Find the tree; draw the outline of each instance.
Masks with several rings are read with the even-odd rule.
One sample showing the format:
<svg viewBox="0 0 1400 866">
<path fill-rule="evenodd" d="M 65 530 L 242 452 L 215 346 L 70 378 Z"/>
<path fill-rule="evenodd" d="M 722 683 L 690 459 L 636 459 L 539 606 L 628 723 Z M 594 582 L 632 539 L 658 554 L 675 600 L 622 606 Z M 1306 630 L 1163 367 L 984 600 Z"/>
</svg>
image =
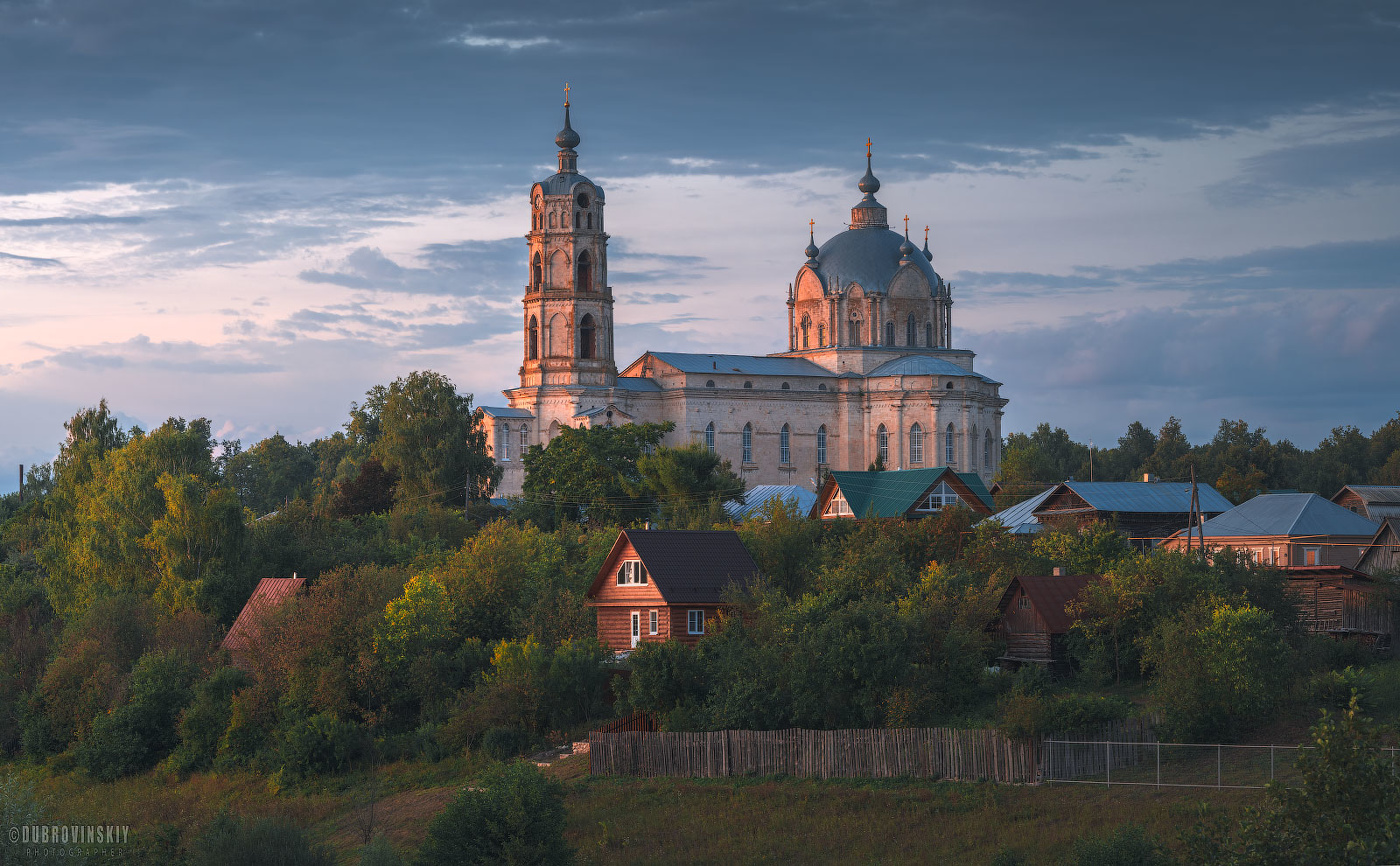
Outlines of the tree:
<svg viewBox="0 0 1400 866">
<path fill-rule="evenodd" d="M 1190 474 L 1190 464 L 1191 444 L 1182 431 L 1181 421 L 1172 415 L 1163 425 L 1157 435 L 1156 446 L 1145 464 L 1145 471 L 1152 473 L 1163 479 L 1177 481 L 1187 479 Z"/>
<path fill-rule="evenodd" d="M 674 425 L 668 422 L 662 424 L 628 424 L 615 427 L 562 428 L 546 447 L 532 446 L 523 458 L 525 474 L 521 515 L 540 525 L 551 528 L 566 521 L 603 525 L 633 524 L 652 516 L 653 504 L 650 495 L 644 492 L 638 462 L 646 452 L 656 448 Z"/>
<path fill-rule="evenodd" d="M 279 432 L 242 451 L 237 442 L 225 443 L 224 452 L 220 459 L 223 477 L 236 493 L 243 506 L 260 515 L 275 511 L 288 500 L 305 494 L 316 473 L 317 463 L 312 447 L 299 443 L 292 445 Z"/>
<path fill-rule="evenodd" d="M 732 470 L 728 462 L 699 443 L 675 448 L 662 446 L 650 453 L 644 453 L 637 461 L 638 481 L 626 485 L 633 494 L 654 502 L 663 526 L 676 528 L 689 528 L 685 525 L 692 516 L 706 517 L 714 506 L 743 499 L 745 484 Z"/>
<path fill-rule="evenodd" d="M 573 862 L 573 853 L 564 839 L 565 814 L 562 788 L 557 782 L 547 779 L 531 764 L 518 763 L 508 766 L 499 766 L 487 772 L 476 785 L 464 787 L 455 799 L 431 822 L 426 840 L 418 853 L 417 862 L 426 866 L 485 866 L 497 864 L 559 866 Z"/>
<path fill-rule="evenodd" d="M 179 714 L 191 698 L 191 687 L 197 672 L 195 667 L 174 649 L 144 654 L 133 667 L 126 700 L 94 720 L 91 731 L 79 744 L 78 759 L 84 769 L 100 781 L 109 781 L 151 767 L 175 746 L 178 738 L 176 724 Z"/>
<path fill-rule="evenodd" d="M 337 516 L 346 517 L 388 511 L 392 509 L 399 480 L 398 472 L 392 469 L 386 470 L 379 459 L 371 457 L 364 461 L 353 478 L 336 484 L 336 492 L 332 507 Z"/>
<path fill-rule="evenodd" d="M 489 456 L 480 414 L 471 409 L 471 395 L 459 395 L 450 379 L 428 370 L 394 380 L 385 390 L 373 389 L 368 393 L 365 406 L 352 408 L 352 421 L 347 425 L 357 439 L 370 442 L 369 452 L 400 477 L 396 495 L 400 501 L 427 497 L 445 503 L 464 502 L 467 494 L 476 499 L 486 499 L 499 480 L 501 470 Z"/>
<path fill-rule="evenodd" d="M 1066 606 L 1066 610 L 1074 619 L 1074 629 L 1085 637 L 1090 649 L 1091 658 L 1106 658 L 1110 660 L 1114 682 L 1120 682 L 1125 664 L 1125 653 L 1132 650 L 1141 628 L 1140 620 L 1149 588 L 1140 578 L 1139 574 L 1126 570 L 1110 572 L 1104 579 L 1087 584 L 1076 599 Z"/>
</svg>

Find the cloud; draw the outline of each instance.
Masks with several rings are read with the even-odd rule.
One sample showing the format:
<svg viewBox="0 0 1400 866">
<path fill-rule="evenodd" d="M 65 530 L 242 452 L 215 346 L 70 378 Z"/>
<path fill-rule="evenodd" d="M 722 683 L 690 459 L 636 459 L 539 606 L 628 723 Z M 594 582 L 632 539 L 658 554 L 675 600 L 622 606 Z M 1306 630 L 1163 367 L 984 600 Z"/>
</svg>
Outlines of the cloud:
<svg viewBox="0 0 1400 866">
<path fill-rule="evenodd" d="M 470 241 L 428 244 L 420 248 L 420 258 L 427 267 L 406 267 L 390 259 L 379 248 L 359 247 L 328 271 L 312 269 L 302 271 L 297 277 L 305 282 L 332 284 L 354 289 L 425 294 L 437 294 L 468 298 L 494 296 L 506 289 L 514 290 L 526 281 L 526 247 L 520 240 L 512 238 L 498 241 Z"/>
<path fill-rule="evenodd" d="M 641 305 L 652 304 L 670 304 L 679 303 L 688 299 L 689 295 L 661 292 L 653 293 L 637 293 L 631 294 L 620 300 L 624 303 Z"/>
<path fill-rule="evenodd" d="M 21 265 L 36 267 L 64 267 L 63 263 L 59 259 L 24 256 L 10 253 L 0 252 L 0 264 L 7 262 L 12 262 Z"/>
<path fill-rule="evenodd" d="M 456 37 L 452 42 L 474 48 L 502 48 L 511 52 L 523 49 L 558 44 L 557 40 L 544 36 L 522 38 L 487 37 L 470 33 Z"/>
<path fill-rule="evenodd" d="M 166 371 L 200 375 L 217 375 L 279 372 L 281 367 L 255 358 L 241 357 L 227 349 L 212 349 L 192 342 L 154 341 L 142 334 L 120 343 L 106 343 L 95 346 L 66 349 L 49 355 L 44 362 L 61 368 L 83 371 L 98 371 L 128 368 L 139 370 Z"/>
<path fill-rule="evenodd" d="M 1279 148 L 1247 159 L 1239 175 L 1206 188 L 1207 199 L 1221 207 L 1255 206 L 1297 200 L 1323 191 L 1331 195 L 1344 195 L 1357 184 L 1371 186 L 1400 184 L 1400 126 L 1394 131 L 1385 131 L 1354 140 L 1311 143 Z"/>
</svg>

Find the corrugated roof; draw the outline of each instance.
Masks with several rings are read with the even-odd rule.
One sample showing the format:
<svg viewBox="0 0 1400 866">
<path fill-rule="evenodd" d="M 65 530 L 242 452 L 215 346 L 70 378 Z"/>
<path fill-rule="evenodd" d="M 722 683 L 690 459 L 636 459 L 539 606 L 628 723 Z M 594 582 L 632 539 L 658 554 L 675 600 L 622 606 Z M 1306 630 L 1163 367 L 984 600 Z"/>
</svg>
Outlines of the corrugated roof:
<svg viewBox="0 0 1400 866">
<path fill-rule="evenodd" d="M 831 371 L 803 358 L 667 352 L 648 352 L 651 356 L 683 372 L 696 374 L 709 372 L 727 374 L 790 376 L 817 376 L 829 378 L 833 375 Z"/>
<path fill-rule="evenodd" d="M 1001 384 L 979 373 L 973 372 L 945 359 L 928 355 L 911 354 L 888 361 L 868 373 L 867 377 L 914 375 L 926 375 L 940 377 L 966 376 L 975 378 L 991 384 Z"/>
<path fill-rule="evenodd" d="M 1054 492 L 1055 487 L 1051 486 L 1037 495 L 1008 507 L 985 519 L 1000 523 L 1016 534 L 1025 534 L 1040 531 L 1040 522 L 1034 515 L 1034 511 Z"/>
<path fill-rule="evenodd" d="M 746 586 L 758 576 L 758 568 L 736 532 L 729 530 L 642 530 L 628 529 L 621 531 L 640 557 L 655 586 L 668 604 L 719 604 L 726 587 L 731 584 Z"/>
<path fill-rule="evenodd" d="M 1066 610 L 1066 606 L 1075 599 L 1089 583 L 1101 580 L 1102 576 L 1092 575 L 1072 576 L 1022 576 L 1013 578 L 1002 598 L 1000 608 L 1004 614 L 1015 588 L 1019 585 L 1030 599 L 1037 612 L 1045 622 L 1051 634 L 1067 634 L 1075 621 Z"/>
<path fill-rule="evenodd" d="M 500 407 L 480 406 L 480 408 L 486 415 L 497 418 L 526 419 L 531 419 L 535 416 L 527 410 L 509 407 Z"/>
<path fill-rule="evenodd" d="M 1385 503 L 1400 504 L 1400 486 L 1384 485 L 1346 485 L 1343 490 L 1349 489 L 1367 503 Z"/>
<path fill-rule="evenodd" d="M 974 473 L 956 473 L 948 467 L 933 467 L 921 469 L 896 470 L 880 472 L 858 471 L 833 471 L 831 475 L 851 509 L 854 516 L 860 518 L 871 516 L 884 518 L 903 516 L 928 489 L 938 483 L 945 473 L 955 475 L 966 484 L 988 509 L 994 509 L 992 498 L 980 477 Z"/>
<path fill-rule="evenodd" d="M 1316 494 L 1303 494 L 1267 494 L 1258 496 L 1202 524 L 1205 537 L 1280 536 L 1374 536 L 1378 524 Z"/>
<path fill-rule="evenodd" d="M 246 667 L 247 654 L 257 643 L 261 635 L 263 621 L 266 616 L 289 601 L 302 589 L 307 579 L 294 577 L 290 578 L 262 578 L 220 645 L 229 651 L 235 666 Z"/>
<path fill-rule="evenodd" d="M 729 502 L 724 505 L 725 511 L 735 521 L 747 519 L 772 499 L 785 498 L 795 501 L 799 513 L 804 516 L 809 513 L 817 498 L 814 492 L 797 485 L 757 485 L 745 492 L 743 502 Z"/>
<path fill-rule="evenodd" d="M 619 376 L 616 380 L 616 387 L 624 390 L 635 391 L 661 391 L 661 386 L 654 379 L 642 377 L 623 377 Z"/>
<path fill-rule="evenodd" d="M 1068 481 L 1060 485 L 1071 490 L 1097 511 L 1128 513 L 1190 513 L 1191 487 L 1190 482 L 1102 482 Z M 1200 510 L 1207 514 L 1216 514 L 1228 511 L 1234 506 L 1208 484 L 1197 484 Z"/>
</svg>

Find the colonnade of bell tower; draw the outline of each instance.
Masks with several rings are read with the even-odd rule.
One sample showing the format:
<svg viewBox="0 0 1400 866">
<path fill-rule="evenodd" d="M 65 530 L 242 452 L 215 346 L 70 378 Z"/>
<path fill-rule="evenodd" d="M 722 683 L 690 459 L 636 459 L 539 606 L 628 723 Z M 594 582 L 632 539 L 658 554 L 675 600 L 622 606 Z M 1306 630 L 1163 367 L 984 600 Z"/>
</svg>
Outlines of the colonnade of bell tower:
<svg viewBox="0 0 1400 866">
<path fill-rule="evenodd" d="M 611 387 L 617 379 L 613 342 L 613 295 L 607 283 L 607 235 L 604 231 L 604 190 L 578 172 L 576 147 L 581 139 L 571 126 L 566 88 L 564 128 L 557 134 L 559 172 L 533 186 L 531 193 L 531 230 L 527 236 L 529 247 L 529 279 L 524 298 L 524 362 L 520 371 L 522 387 L 565 385 Z"/>
</svg>

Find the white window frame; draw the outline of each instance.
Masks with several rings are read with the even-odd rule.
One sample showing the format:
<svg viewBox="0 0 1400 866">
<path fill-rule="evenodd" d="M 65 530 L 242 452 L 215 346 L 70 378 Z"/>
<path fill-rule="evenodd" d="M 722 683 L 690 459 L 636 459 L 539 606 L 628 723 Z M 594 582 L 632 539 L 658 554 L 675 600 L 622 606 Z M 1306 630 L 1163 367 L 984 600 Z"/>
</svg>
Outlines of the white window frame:
<svg viewBox="0 0 1400 866">
<path fill-rule="evenodd" d="M 687 633 L 690 635 L 703 635 L 705 622 L 704 609 L 691 609 L 687 611 Z"/>
<path fill-rule="evenodd" d="M 827 431 L 824 425 L 821 425 L 817 432 L 817 441 L 816 445 L 817 453 L 817 462 L 818 466 L 827 464 Z"/>
<path fill-rule="evenodd" d="M 646 585 L 648 581 L 648 573 L 641 561 L 636 559 L 629 559 L 622 562 L 619 566 L 616 577 L 616 581 L 618 586 L 635 585 Z"/>
<path fill-rule="evenodd" d="M 877 428 L 876 441 L 877 456 L 881 463 L 888 467 L 889 459 L 889 438 L 887 428 L 882 424 Z"/>
<path fill-rule="evenodd" d="M 653 609 L 649 611 L 648 621 L 649 629 L 649 634 L 653 636 L 659 634 L 659 618 L 658 611 Z"/>
<path fill-rule="evenodd" d="M 630 618 L 631 646 L 634 648 L 639 645 L 641 636 L 641 616 L 640 611 L 631 611 Z"/>
<path fill-rule="evenodd" d="M 705 429 L 704 434 L 704 442 L 707 449 L 710 453 L 714 453 L 716 448 L 715 443 L 715 426 L 713 422 L 710 422 Z"/>
<path fill-rule="evenodd" d="M 746 423 L 742 433 L 742 464 L 753 464 L 753 428 L 751 423 Z"/>
<path fill-rule="evenodd" d="M 790 431 L 790 425 L 784 424 L 780 431 L 780 465 L 787 466 L 791 464 Z"/>
<path fill-rule="evenodd" d="M 1022 595 L 1019 600 L 1019 608 L 1023 610 L 1029 610 L 1031 607 L 1031 603 L 1028 596 Z"/>
<path fill-rule="evenodd" d="M 945 481 L 940 481 L 937 487 L 935 487 L 915 509 L 915 511 L 925 513 L 935 512 L 944 507 L 960 504 L 962 500 L 955 490 Z"/>
<path fill-rule="evenodd" d="M 823 513 L 823 517 L 853 517 L 854 515 L 846 499 L 838 488 L 835 493 L 829 501 Z"/>
<path fill-rule="evenodd" d="M 1322 548 L 1318 546 L 1303 547 L 1303 565 L 1308 566 L 1316 566 L 1321 565 L 1321 552 Z"/>
<path fill-rule="evenodd" d="M 947 427 L 945 433 L 945 465 L 951 466 L 956 464 L 955 443 L 955 435 L 954 426 L 950 423 Z"/>
<path fill-rule="evenodd" d="M 924 436 L 922 428 L 919 423 L 915 422 L 911 427 L 909 432 L 910 452 L 910 463 L 916 465 L 922 465 L 924 461 Z"/>
</svg>

